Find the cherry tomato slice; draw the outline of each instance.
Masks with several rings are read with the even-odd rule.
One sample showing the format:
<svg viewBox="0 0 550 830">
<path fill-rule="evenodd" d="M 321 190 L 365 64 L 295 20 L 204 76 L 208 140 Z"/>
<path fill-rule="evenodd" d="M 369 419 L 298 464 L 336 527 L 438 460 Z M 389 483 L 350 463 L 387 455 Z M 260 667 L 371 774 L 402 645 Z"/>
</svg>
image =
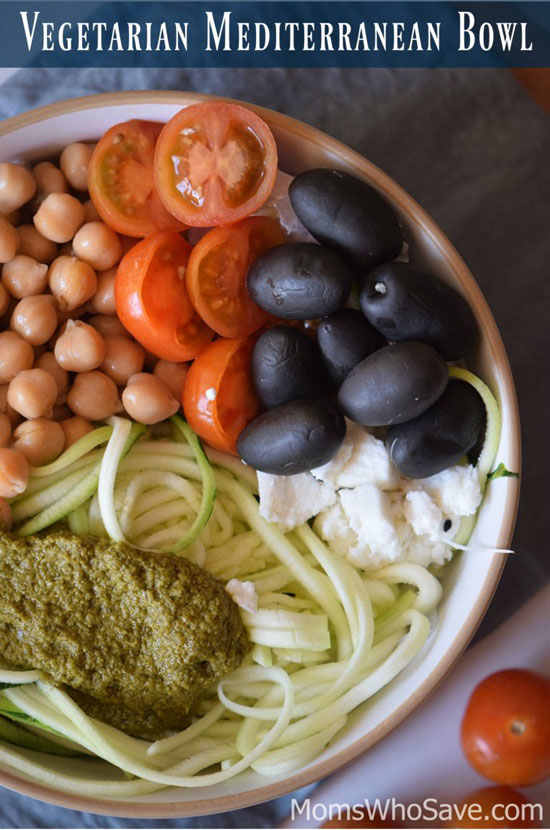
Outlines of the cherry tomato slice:
<svg viewBox="0 0 550 830">
<path fill-rule="evenodd" d="M 475 689 L 468 703 L 461 728 L 462 747 L 468 762 L 483 776 L 496 783 L 514 786 L 528 786 L 539 782 L 550 775 L 550 680 L 527 670 L 511 669 L 497 672 L 484 679 Z"/>
<path fill-rule="evenodd" d="M 269 321 L 270 316 L 258 307 L 248 293 L 246 286 L 246 275 L 251 262 L 266 249 L 282 243 L 286 237 L 279 223 L 273 218 L 254 216 L 229 226 L 215 228 L 202 237 L 192 251 L 186 273 L 186 280 L 190 298 L 197 312 L 214 331 L 225 337 L 246 337 Z"/>
<path fill-rule="evenodd" d="M 231 339 L 222 338 L 214 341 L 205 348 L 191 365 L 185 381 L 183 393 L 183 405 L 185 416 L 192 429 L 213 448 L 237 455 L 236 441 L 243 429 L 260 411 L 260 403 L 253 389 L 250 374 L 250 361 L 254 340 L 245 338 Z"/>
<path fill-rule="evenodd" d="M 167 209 L 182 222 L 189 226 L 208 227 L 237 221 L 255 212 L 266 202 L 274 185 L 277 172 L 277 150 L 275 141 L 270 129 L 261 118 L 247 108 L 234 104 L 216 101 L 188 106 L 180 111 L 166 124 L 159 137 L 155 153 L 155 178 L 158 191 Z"/>
<path fill-rule="evenodd" d="M 174 362 L 186 361 L 195 357 L 214 335 L 196 313 L 188 296 L 184 277 L 191 247 L 177 232 L 160 232 L 141 241 L 131 248 L 119 264 L 115 280 L 115 297 L 117 313 L 122 323 L 142 346 L 162 359 Z"/>
<path fill-rule="evenodd" d="M 158 195 L 154 184 L 153 167 L 155 145 L 163 126 L 161 123 L 137 120 L 131 120 L 112 127 L 103 135 L 93 152 L 89 167 L 88 178 L 90 196 L 102 220 L 119 233 L 134 237 L 144 237 L 161 230 L 183 230 L 182 224 L 167 211 Z"/>
</svg>

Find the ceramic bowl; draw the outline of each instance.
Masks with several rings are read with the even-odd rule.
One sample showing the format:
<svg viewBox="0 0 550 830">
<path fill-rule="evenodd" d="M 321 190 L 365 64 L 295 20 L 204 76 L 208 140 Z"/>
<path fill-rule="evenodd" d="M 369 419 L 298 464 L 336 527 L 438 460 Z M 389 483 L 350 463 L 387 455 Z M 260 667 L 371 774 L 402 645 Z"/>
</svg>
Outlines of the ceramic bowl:
<svg viewBox="0 0 550 830">
<path fill-rule="evenodd" d="M 500 554 L 469 552 L 455 557 L 444 584 L 444 593 L 432 634 L 420 654 L 387 688 L 353 712 L 344 728 L 317 759 L 296 773 L 279 779 L 266 778 L 250 771 L 217 787 L 171 790 L 123 800 L 78 797 L 26 780 L 22 775 L 0 767 L 0 784 L 34 798 L 85 811 L 113 815 L 145 818 L 198 815 L 237 809 L 282 795 L 328 775 L 362 754 L 396 727 L 424 701 L 448 673 L 466 647 L 484 615 L 498 583 L 506 557 Z M 398 213 L 414 255 L 414 261 L 441 276 L 465 296 L 476 315 L 482 335 L 475 361 L 469 366 L 488 382 L 501 405 L 502 431 L 497 460 L 513 470 L 520 470 L 520 436 L 516 397 L 507 356 L 492 314 L 475 280 L 450 242 L 426 212 L 386 174 L 348 147 L 316 129 L 268 109 L 251 107 L 268 122 L 278 143 L 281 169 L 293 174 L 312 167 L 337 167 L 368 181 L 390 201 Z M 166 121 L 179 109 L 208 97 L 184 92 L 147 91 L 106 94 L 65 101 L 9 119 L 0 125 L 0 160 L 41 160 L 57 152 L 69 142 L 97 139 L 108 127 L 131 118 Z M 473 539 L 479 546 L 506 548 L 510 545 L 519 495 L 518 479 L 504 478 L 489 487 L 482 504 Z M 110 776 L 106 763 L 91 760 L 89 768 Z M 57 758 L 56 769 L 64 766 Z"/>
</svg>

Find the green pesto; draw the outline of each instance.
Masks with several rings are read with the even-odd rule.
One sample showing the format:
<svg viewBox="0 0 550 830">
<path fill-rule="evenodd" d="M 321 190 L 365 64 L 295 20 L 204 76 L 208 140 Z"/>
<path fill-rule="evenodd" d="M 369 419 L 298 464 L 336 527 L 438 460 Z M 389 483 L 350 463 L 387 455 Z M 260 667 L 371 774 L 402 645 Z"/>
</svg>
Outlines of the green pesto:
<svg viewBox="0 0 550 830">
<path fill-rule="evenodd" d="M 45 535 L 22 538 L 0 532 L 0 655 L 11 664 L 41 669 L 54 685 L 66 687 L 73 698 L 88 714 L 138 737 L 156 738 L 186 725 L 189 713 L 200 694 L 215 681 L 238 667 L 251 646 L 237 607 L 220 582 L 199 567 L 178 556 L 143 552 L 123 543 L 58 531 Z"/>
</svg>

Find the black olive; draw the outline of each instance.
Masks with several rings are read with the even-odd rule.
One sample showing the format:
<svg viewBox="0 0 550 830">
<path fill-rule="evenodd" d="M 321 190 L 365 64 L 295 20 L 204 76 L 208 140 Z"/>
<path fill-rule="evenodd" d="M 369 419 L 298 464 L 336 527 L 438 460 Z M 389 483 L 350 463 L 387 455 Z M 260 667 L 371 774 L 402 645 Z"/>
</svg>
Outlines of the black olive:
<svg viewBox="0 0 550 830">
<path fill-rule="evenodd" d="M 386 200 L 374 189 L 364 182 L 342 171 L 327 169 L 313 169 L 298 175 L 290 185 L 289 196 L 294 211 L 307 230 L 321 243 L 337 250 L 351 262 L 363 269 L 370 269 L 399 255 L 403 244 L 403 235 L 395 212 Z"/>
<path fill-rule="evenodd" d="M 277 326 L 262 333 L 256 342 L 253 350 L 251 362 L 251 375 L 254 387 L 262 403 L 268 408 L 272 408 L 291 400 L 301 397 L 318 397 L 327 389 L 327 376 L 317 344 L 301 331 L 287 326 Z"/>
<path fill-rule="evenodd" d="M 327 463 L 336 453 L 344 440 L 346 429 L 344 417 L 336 408 L 317 399 L 300 398 L 265 412 L 249 423 L 237 440 L 237 449 L 242 459 L 253 468 L 268 473 L 279 475 L 290 475 L 305 472 Z"/>
<path fill-rule="evenodd" d="M 317 335 L 319 347 L 330 377 L 338 387 L 354 367 L 365 358 L 377 349 L 385 345 L 385 340 L 376 329 L 367 322 L 361 312 L 355 309 L 343 309 L 335 314 L 322 320 L 317 327 Z"/>
<path fill-rule="evenodd" d="M 437 277 L 412 267 L 405 262 L 394 262 L 380 266 L 367 275 L 360 294 L 360 306 L 365 316 L 384 336 L 393 341 L 420 340 L 432 344 L 446 360 L 456 360 L 465 356 L 476 344 L 478 331 L 475 318 L 468 304 L 457 291 Z"/>
<path fill-rule="evenodd" d="M 345 380 L 339 390 L 338 400 L 345 414 L 352 420 L 364 425 L 375 426 L 389 425 L 409 421 L 423 413 L 440 397 L 448 381 L 448 369 L 442 357 L 428 344 L 416 342 L 406 342 L 389 345 L 376 351 L 356 366 Z"/>
<path fill-rule="evenodd" d="M 435 404 L 419 417 L 407 423 L 389 427 L 387 438 L 387 446 L 392 460 L 402 473 L 411 478 L 424 478 L 435 474 L 459 462 L 462 457 L 474 448 L 485 432 L 486 414 L 482 399 L 471 385 L 452 378 L 443 394 Z"/>
<path fill-rule="evenodd" d="M 334 250 L 312 243 L 288 243 L 268 249 L 252 263 L 247 276 L 247 285 L 250 295 L 261 308 L 281 318 L 304 320 L 328 315 L 340 309 L 348 297 L 352 283 L 352 274 L 346 262 Z"/>
</svg>

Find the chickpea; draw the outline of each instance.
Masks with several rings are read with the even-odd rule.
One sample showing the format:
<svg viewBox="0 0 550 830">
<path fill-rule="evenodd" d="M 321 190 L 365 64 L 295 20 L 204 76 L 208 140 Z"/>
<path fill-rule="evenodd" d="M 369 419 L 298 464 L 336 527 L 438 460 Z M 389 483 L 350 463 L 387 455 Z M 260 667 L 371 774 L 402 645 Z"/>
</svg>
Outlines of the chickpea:
<svg viewBox="0 0 550 830">
<path fill-rule="evenodd" d="M 40 263 L 51 263 L 56 256 L 58 251 L 58 246 L 52 241 L 47 239 L 40 234 L 33 225 L 28 224 L 19 226 L 17 229 L 19 236 L 19 246 L 18 253 L 29 257 Z"/>
<path fill-rule="evenodd" d="M 97 276 L 97 290 L 89 303 L 89 311 L 99 314 L 116 315 L 115 289 L 116 267 L 105 271 L 99 272 Z"/>
<path fill-rule="evenodd" d="M 29 369 L 33 366 L 34 360 L 34 352 L 31 344 L 22 338 L 17 332 L 11 331 L 0 332 L 0 383 L 6 383 L 12 380 L 20 371 Z"/>
<path fill-rule="evenodd" d="M 23 454 L 13 449 L 6 449 L 0 449 L 0 497 L 8 499 L 14 497 L 23 493 L 27 486 L 29 474 L 29 466 L 27 461 Z"/>
<path fill-rule="evenodd" d="M 81 202 L 74 197 L 66 193 L 51 193 L 43 201 L 33 219 L 36 228 L 45 238 L 58 243 L 64 243 L 71 240 L 84 221 L 85 210 Z"/>
<path fill-rule="evenodd" d="M 50 415 L 58 394 L 56 382 L 52 375 L 42 369 L 33 368 L 19 372 L 17 376 L 10 381 L 8 392 L 8 402 L 14 410 L 28 419 L 37 418 Z"/>
<path fill-rule="evenodd" d="M 11 508 L 8 502 L 4 499 L 0 497 L 0 527 L 6 532 L 10 532 L 12 525 L 12 515 Z"/>
<path fill-rule="evenodd" d="M 32 172 L 36 185 L 36 194 L 40 202 L 47 196 L 52 193 L 66 193 L 68 190 L 68 185 L 64 173 L 55 165 L 48 161 L 38 162 L 33 168 Z"/>
<path fill-rule="evenodd" d="M 14 226 L 19 225 L 20 214 L 20 210 L 17 210 L 6 213 L 0 212 L 0 217 L 4 219 Z M 135 240 L 138 241 L 140 240 Z"/>
<path fill-rule="evenodd" d="M 21 416 L 11 407 L 7 400 L 7 395 L 9 387 L 9 384 L 2 384 L 0 387 L 0 414 L 5 414 L 9 420 L 12 428 L 18 424 L 21 420 Z"/>
<path fill-rule="evenodd" d="M 24 254 L 19 254 L 3 266 L 2 273 L 2 282 L 6 290 L 14 297 L 18 299 L 43 293 L 48 283 L 48 266 Z"/>
<path fill-rule="evenodd" d="M 24 455 L 31 466 L 36 467 L 49 463 L 59 456 L 63 450 L 65 439 L 63 430 L 57 422 L 46 418 L 38 418 L 25 421 L 17 427 L 13 435 L 14 442 L 12 447 Z"/>
<path fill-rule="evenodd" d="M 96 208 L 91 198 L 83 203 L 85 210 L 85 221 L 86 223 L 98 221 L 102 221 L 100 216 L 96 209 Z"/>
<path fill-rule="evenodd" d="M 14 257 L 19 247 L 19 235 L 17 229 L 9 222 L 7 220 L 0 217 L 0 263 L 6 263 Z"/>
<path fill-rule="evenodd" d="M 93 426 L 89 421 L 82 417 L 78 416 L 74 416 L 61 421 L 60 425 L 63 430 L 65 438 L 65 449 L 66 449 L 89 432 L 93 430 Z"/>
<path fill-rule="evenodd" d="M 4 413 L 0 413 L 0 448 L 7 447 L 9 444 L 11 436 L 12 428 L 11 422 L 8 416 Z"/>
<path fill-rule="evenodd" d="M 100 366 L 105 358 L 106 346 L 104 339 L 94 328 L 86 323 L 79 321 L 68 320 L 64 331 L 57 340 L 54 351 L 55 358 L 60 366 L 69 371 L 88 372 Z"/>
<path fill-rule="evenodd" d="M 60 366 L 52 352 L 46 350 L 35 362 L 35 367 L 42 369 L 50 373 L 56 382 L 58 391 L 57 403 L 63 403 L 65 400 L 61 400 L 67 393 L 69 386 L 69 376 L 67 371 Z"/>
<path fill-rule="evenodd" d="M 78 373 L 72 387 L 69 392 L 67 400 L 69 406 L 75 414 L 92 421 L 106 419 L 122 409 L 118 395 L 118 391 L 114 381 L 103 373 L 98 371 Z"/>
<path fill-rule="evenodd" d="M 8 309 L 10 301 L 10 296 L 1 282 L 0 285 L 0 317 L 5 314 Z"/>
<path fill-rule="evenodd" d="M 178 401 L 182 400 L 183 385 L 189 369 L 189 364 L 185 363 L 176 363 L 163 360 L 159 360 L 156 364 L 152 373 L 165 383 L 168 387 L 173 395 Z"/>
<path fill-rule="evenodd" d="M 87 302 L 95 293 L 97 289 L 97 278 L 95 272 L 90 265 L 74 257 L 60 256 L 51 265 L 49 271 L 49 283 L 50 289 L 57 300 L 59 308 L 63 311 L 75 309 Z"/>
<path fill-rule="evenodd" d="M 28 202 L 34 196 L 36 189 L 36 184 L 31 172 L 27 168 L 21 164 L 15 164 L 3 161 L 0 165 L 0 214 L 7 214 L 18 209 Z"/>
<path fill-rule="evenodd" d="M 112 268 L 121 259 L 121 246 L 117 233 L 105 224 L 97 221 L 84 224 L 73 238 L 73 247 L 76 255 L 100 272 Z"/>
<path fill-rule="evenodd" d="M 89 320 L 90 324 L 105 337 L 109 335 L 120 335 L 128 337 L 129 333 L 124 327 L 117 316 L 111 315 L 103 315 L 100 314 L 92 316 Z"/>
<path fill-rule="evenodd" d="M 177 412 L 180 404 L 173 396 L 168 387 L 164 382 L 154 375 L 143 373 L 139 373 L 130 377 L 122 396 L 123 405 L 130 417 L 143 424 L 154 424 L 171 416 Z"/>
<path fill-rule="evenodd" d="M 23 298 L 15 307 L 10 322 L 10 328 L 19 334 L 32 345 L 38 345 L 46 343 L 54 333 L 58 324 L 54 298 L 50 295 L 37 295 Z"/>
<path fill-rule="evenodd" d="M 139 344 L 122 335 L 109 335 L 105 338 L 106 352 L 100 368 L 119 385 L 126 385 L 129 378 L 142 370 L 145 357 L 145 351 Z"/>
<path fill-rule="evenodd" d="M 87 178 L 89 162 L 94 149 L 95 145 L 78 142 L 69 145 L 62 151 L 60 159 L 60 166 L 70 185 L 73 189 L 85 192 L 88 188 Z"/>
</svg>

